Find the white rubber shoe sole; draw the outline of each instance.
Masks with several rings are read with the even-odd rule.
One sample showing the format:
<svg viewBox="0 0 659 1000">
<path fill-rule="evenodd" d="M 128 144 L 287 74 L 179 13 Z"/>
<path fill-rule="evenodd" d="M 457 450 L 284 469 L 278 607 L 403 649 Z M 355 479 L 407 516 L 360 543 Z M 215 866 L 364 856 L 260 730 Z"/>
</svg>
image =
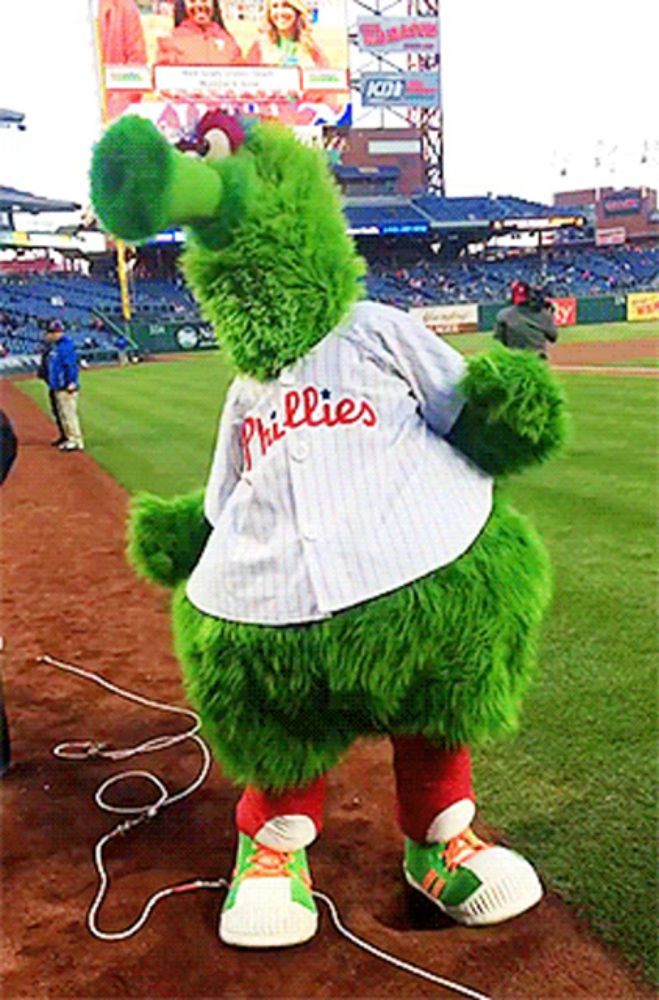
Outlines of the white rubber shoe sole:
<svg viewBox="0 0 659 1000">
<path fill-rule="evenodd" d="M 498 924 L 521 914 L 537 904 L 543 896 L 543 888 L 535 871 L 528 861 L 515 852 L 503 847 L 495 846 L 477 854 L 462 866 L 474 872 L 481 881 L 481 886 L 470 895 L 465 902 L 457 906 L 449 906 L 436 899 L 412 878 L 404 866 L 404 875 L 408 884 L 418 891 L 454 920 L 465 926 L 486 926 Z"/>
<path fill-rule="evenodd" d="M 291 899 L 290 879 L 273 877 L 246 880 L 239 888 L 234 905 L 228 910 L 223 911 L 220 918 L 219 937 L 225 944 L 246 948 L 278 948 L 292 946 L 306 942 L 316 934 L 318 927 L 318 913 Z"/>
</svg>

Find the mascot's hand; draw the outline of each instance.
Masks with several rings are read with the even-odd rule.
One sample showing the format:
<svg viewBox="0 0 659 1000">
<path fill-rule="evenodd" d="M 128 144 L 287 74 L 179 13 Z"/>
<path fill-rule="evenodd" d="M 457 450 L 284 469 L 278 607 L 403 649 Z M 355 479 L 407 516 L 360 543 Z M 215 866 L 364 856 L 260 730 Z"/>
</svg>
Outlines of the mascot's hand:
<svg viewBox="0 0 659 1000">
<path fill-rule="evenodd" d="M 523 467 L 544 461 L 565 442 L 567 425 L 564 395 L 545 361 L 531 352 L 510 350 L 496 344 L 489 353 L 477 355 L 468 360 L 468 369 L 460 387 L 466 399 L 465 405 L 447 439 L 491 475 L 501 475 L 520 471 Z"/>
<path fill-rule="evenodd" d="M 208 165 L 173 148 L 152 123 L 136 116 L 125 116 L 109 128 L 95 148 L 91 168 L 91 192 L 94 208 L 103 226 L 114 235 L 130 241 L 142 240 L 172 226 L 210 216 L 219 206 L 222 184 L 218 173 Z"/>
<path fill-rule="evenodd" d="M 211 529 L 204 516 L 203 498 L 205 493 L 201 490 L 189 495 L 166 500 L 147 493 L 138 494 L 132 501 L 128 529 L 128 558 L 139 575 L 164 586 L 173 587 L 189 576 L 200 556 Z"/>
</svg>

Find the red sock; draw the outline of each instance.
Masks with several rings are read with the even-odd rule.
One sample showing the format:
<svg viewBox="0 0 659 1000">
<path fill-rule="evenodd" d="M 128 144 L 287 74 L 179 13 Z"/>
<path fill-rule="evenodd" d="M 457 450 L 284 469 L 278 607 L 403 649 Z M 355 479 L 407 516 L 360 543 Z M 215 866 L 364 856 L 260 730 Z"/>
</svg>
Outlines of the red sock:
<svg viewBox="0 0 659 1000">
<path fill-rule="evenodd" d="M 251 785 L 246 788 L 236 808 L 236 822 L 239 831 L 253 838 L 265 823 L 274 817 L 295 814 L 307 815 L 314 823 L 318 834 L 322 829 L 323 811 L 327 778 L 323 775 L 310 784 L 302 788 L 291 789 L 276 795 L 266 793 Z"/>
<path fill-rule="evenodd" d="M 437 746 L 423 737 L 392 736 L 397 796 L 397 809 L 399 825 L 406 836 L 418 842 L 424 842 L 430 825 L 440 811 L 463 799 L 475 800 L 472 783 L 470 751 L 467 747 L 449 750 Z"/>
</svg>

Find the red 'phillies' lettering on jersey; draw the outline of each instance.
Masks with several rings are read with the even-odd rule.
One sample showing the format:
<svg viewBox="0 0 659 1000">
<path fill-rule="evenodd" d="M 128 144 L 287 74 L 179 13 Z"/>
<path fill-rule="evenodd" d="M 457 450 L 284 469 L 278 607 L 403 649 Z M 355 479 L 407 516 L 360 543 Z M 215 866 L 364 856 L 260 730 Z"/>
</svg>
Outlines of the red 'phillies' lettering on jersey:
<svg viewBox="0 0 659 1000">
<path fill-rule="evenodd" d="M 377 415 L 371 404 L 365 400 L 356 400 L 346 395 L 335 403 L 330 402 L 331 392 L 325 388 L 320 394 L 314 386 L 308 386 L 301 390 L 288 390 L 283 397 L 284 413 L 280 420 L 274 411 L 268 425 L 259 417 L 246 417 L 242 424 L 240 436 L 246 471 L 250 471 L 253 465 L 251 449 L 252 442 L 257 435 L 262 454 L 264 456 L 272 445 L 286 436 L 287 431 L 303 427 L 335 427 L 361 423 L 366 427 L 374 427 L 377 422 Z"/>
</svg>

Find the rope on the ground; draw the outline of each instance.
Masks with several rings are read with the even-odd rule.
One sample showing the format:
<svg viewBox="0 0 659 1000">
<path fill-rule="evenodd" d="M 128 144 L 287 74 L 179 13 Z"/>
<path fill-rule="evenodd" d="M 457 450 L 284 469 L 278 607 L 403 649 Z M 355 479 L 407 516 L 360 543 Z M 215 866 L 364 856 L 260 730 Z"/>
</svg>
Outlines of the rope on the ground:
<svg viewBox="0 0 659 1000">
<path fill-rule="evenodd" d="M 159 901 L 169 896 L 202 889 L 229 889 L 229 882 L 223 878 L 212 880 L 198 879 L 166 887 L 153 894 L 147 901 L 137 919 L 122 931 L 107 932 L 100 929 L 97 918 L 108 891 L 110 882 L 103 854 L 106 844 L 117 836 L 126 834 L 141 823 L 154 818 L 161 810 L 193 793 L 203 784 L 211 768 L 212 758 L 206 742 L 198 735 L 202 721 L 192 710 L 161 703 L 119 687 L 100 675 L 44 654 L 36 660 L 91 681 L 112 693 L 146 707 L 186 716 L 193 720 L 193 726 L 184 732 L 159 736 L 148 740 L 134 747 L 114 749 L 92 740 L 62 742 L 53 748 L 53 754 L 63 760 L 80 761 L 99 757 L 111 760 L 122 760 L 133 756 L 162 750 L 189 740 L 195 743 L 201 752 L 201 768 L 192 782 L 176 794 L 171 794 L 162 780 L 151 772 L 138 770 L 120 772 L 105 780 L 96 791 L 94 799 L 101 810 L 133 817 L 121 822 L 97 841 L 94 850 L 94 862 L 99 880 L 96 894 L 88 910 L 87 925 L 91 934 L 101 941 L 123 941 L 140 931 Z M 474 1000 L 491 1000 L 489 996 L 400 959 L 360 938 L 342 923 L 336 904 L 327 894 L 314 890 L 312 894 L 326 905 L 335 928 L 351 943 L 377 958 L 403 971 Z M 141 805 L 125 806 L 113 805 L 105 800 L 103 793 L 112 786 L 130 778 L 141 778 L 152 783 L 159 794 L 154 802 Z"/>
<path fill-rule="evenodd" d="M 423 968 L 407 962 L 369 943 L 352 932 L 342 924 L 337 908 L 331 897 L 321 892 L 314 890 L 313 895 L 324 902 L 327 906 L 332 920 L 337 930 L 348 940 L 356 946 L 399 969 L 440 986 L 476 1000 L 492 1000 L 489 996 L 473 990 L 468 987 L 430 972 Z"/>
</svg>

